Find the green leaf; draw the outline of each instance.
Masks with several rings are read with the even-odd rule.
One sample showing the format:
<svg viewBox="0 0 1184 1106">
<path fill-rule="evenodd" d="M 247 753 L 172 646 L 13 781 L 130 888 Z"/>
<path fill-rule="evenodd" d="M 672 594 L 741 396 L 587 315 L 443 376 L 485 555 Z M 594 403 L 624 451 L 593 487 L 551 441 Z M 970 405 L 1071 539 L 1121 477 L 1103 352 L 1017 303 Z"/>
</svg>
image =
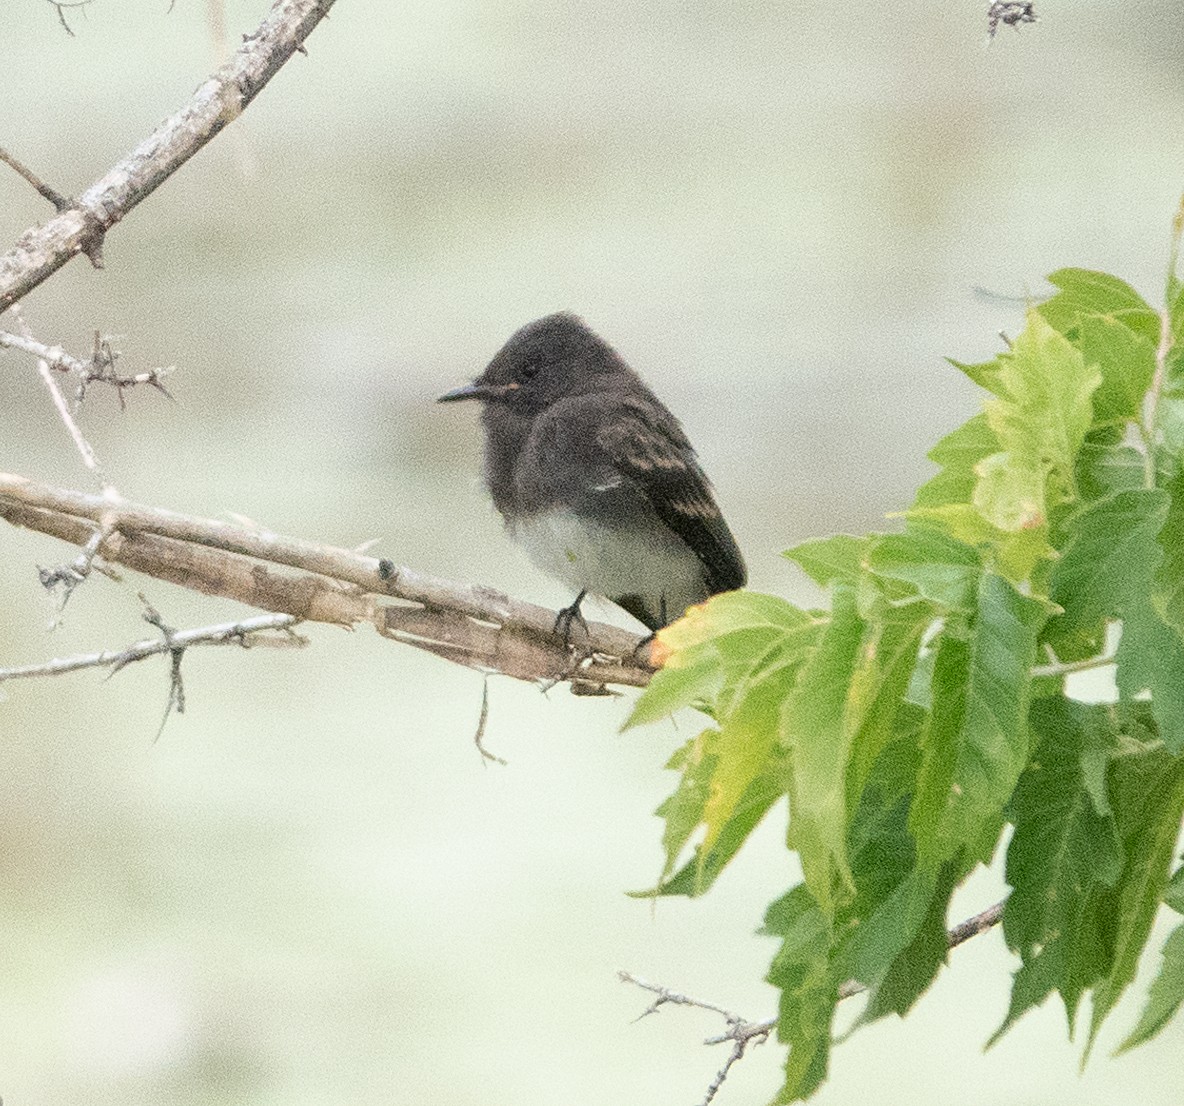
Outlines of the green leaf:
<svg viewBox="0 0 1184 1106">
<path fill-rule="evenodd" d="M 789 841 L 800 854 L 807 887 L 826 914 L 832 911 L 836 884 L 850 886 L 852 877 L 847 862 L 844 838 L 847 812 L 845 782 L 851 735 L 845 720 L 846 702 L 864 626 L 857 612 L 853 589 L 841 585 L 834 592 L 831 623 L 802 673 L 780 716 L 781 743 L 791 754 L 790 822 Z"/>
<path fill-rule="evenodd" d="M 658 644 L 666 654 L 663 666 L 640 696 L 622 730 L 660 720 L 677 709 L 705 700 L 714 710 L 742 693 L 749 683 L 781 664 L 790 663 L 811 646 L 820 629 L 819 620 L 777 597 L 744 590 L 717 595 L 704 604 L 691 608 L 683 618 L 658 632 Z"/>
<path fill-rule="evenodd" d="M 891 609 L 880 621 L 867 625 L 851 677 L 844 719 L 850 740 L 846 785 L 848 813 L 858 803 L 872 768 L 888 745 L 910 729 L 914 715 L 907 710 L 905 702 L 913 671 L 917 663 L 922 637 L 932 624 L 934 612 L 925 604 L 913 604 L 903 608 Z"/>
<path fill-rule="evenodd" d="M 1095 988 L 1087 1055 L 1104 1020 L 1132 980 L 1168 882 L 1169 871 L 1184 812 L 1184 758 L 1172 757 L 1159 749 L 1148 753 L 1115 759 L 1111 782 L 1111 799 L 1122 838 L 1126 860 L 1118 886 L 1104 897 L 1100 908 L 1113 922 L 1113 960 L 1109 971 Z"/>
<path fill-rule="evenodd" d="M 960 362 L 952 358 L 947 358 L 948 363 L 962 372 L 974 383 L 985 390 L 993 392 L 997 390 L 1000 371 L 1000 364 L 997 357 L 989 361 L 977 363 L 968 363 Z"/>
<path fill-rule="evenodd" d="M 1089 315 L 1080 319 L 1078 343 L 1087 363 L 1097 366 L 1101 374 L 1101 382 L 1093 398 L 1095 418 L 1100 422 L 1138 420 L 1141 415 L 1143 400 L 1154 376 L 1156 365 L 1156 342 L 1143 334 L 1136 332 L 1115 317 L 1104 315 Z"/>
<path fill-rule="evenodd" d="M 1156 342 L 1160 327 L 1158 315 L 1129 284 L 1108 274 L 1089 270 L 1066 268 L 1053 273 L 1046 279 L 1060 290 L 1036 309 L 1058 331 L 1066 335 L 1075 330 L 1082 316 L 1096 315 L 1113 316 L 1135 332 Z"/>
<path fill-rule="evenodd" d="M 667 665 L 655 673 L 622 726 L 622 730 L 662 720 L 677 710 L 703 701 L 712 702 L 718 695 L 724 682 L 724 670 L 716 652 L 701 651 L 696 655 L 687 657 L 677 666 Z"/>
<path fill-rule="evenodd" d="M 1002 925 L 1010 947 L 1019 952 L 1024 964 L 1017 974 L 1007 1018 L 991 1040 L 996 1041 L 1028 1008 L 1042 1001 L 1054 987 L 1061 992 L 1071 1033 L 1081 994 L 1105 974 L 1110 963 L 1105 921 L 1097 915 L 1096 888 L 1115 885 L 1122 868 L 1123 853 L 1114 819 L 1109 815 L 1105 793 L 1098 793 L 1096 776 L 1105 764 L 1104 746 L 1090 734 L 1096 727 L 1111 727 L 1111 712 L 1104 706 L 1089 706 L 1062 699 L 1043 699 L 1032 706 L 1029 722 L 1040 742 L 1016 789 L 1010 808 L 1015 830 L 1007 852 L 1006 875 L 1013 890 L 1006 903 Z"/>
<path fill-rule="evenodd" d="M 1136 1027 L 1117 1049 L 1118 1055 L 1151 1039 L 1175 1016 L 1184 1000 L 1184 924 L 1173 930 L 1164 944 L 1160 970 L 1150 989 L 1147 1003 Z"/>
<path fill-rule="evenodd" d="M 868 539 L 844 534 L 838 534 L 826 538 L 803 542 L 784 552 L 783 556 L 796 563 L 818 584 L 823 587 L 833 584 L 845 584 L 853 586 L 858 582 L 864 554 L 868 544 Z"/>
<path fill-rule="evenodd" d="M 841 982 L 830 955 L 830 928 L 825 915 L 802 884 L 769 906 L 762 932 L 781 939 L 781 945 L 772 962 L 766 979 L 780 990 L 777 1031 L 778 1039 L 790 1045 L 783 1086 L 772 1101 L 779 1104 L 794 1102 L 807 1097 L 820 1085 L 826 1074 L 831 1044 L 831 1027 Z"/>
<path fill-rule="evenodd" d="M 1152 589 L 1152 602 L 1158 615 L 1180 636 L 1180 646 L 1184 649 L 1184 476 L 1177 476 L 1170 486 L 1170 504 L 1163 527 L 1158 534 L 1158 542 L 1164 556 L 1155 571 Z"/>
<path fill-rule="evenodd" d="M 1096 367 L 1086 365 L 1083 355 L 1033 311 L 1024 331 L 1018 336 L 1010 351 L 1000 355 L 999 395 L 987 403 L 987 421 L 1000 442 L 1001 451 L 980 461 L 973 502 L 985 519 L 1003 531 L 1031 530 L 1046 525 L 1050 510 L 1076 497 L 1074 470 L 1076 456 L 1092 420 L 1091 396 L 1102 378 Z"/>
<path fill-rule="evenodd" d="M 1087 436 L 1078 455 L 1076 475 L 1079 493 L 1086 502 L 1104 498 L 1117 492 L 1138 490 L 1144 487 L 1146 468 L 1143 454 L 1133 447 L 1121 444 L 1111 432 L 1113 427 L 1093 429 Z"/>
<path fill-rule="evenodd" d="M 963 611 L 972 609 L 982 564 L 979 554 L 975 549 L 933 528 L 913 524 L 902 534 L 885 535 L 875 540 L 867 557 L 869 570 L 879 576 L 904 582 L 912 586 L 918 594 L 943 608 Z"/>
<path fill-rule="evenodd" d="M 698 897 L 707 891 L 776 801 L 787 793 L 785 769 L 774 766 L 754 780 L 736 805 L 732 815 L 718 833 L 711 847 L 697 846 L 693 855 L 674 875 L 662 880 L 656 888 L 629 893 L 632 897 L 641 898 L 677 895 Z M 679 840 L 672 829 L 662 838 L 667 850 L 666 873 L 672 867 L 695 826 L 691 825 L 685 836 Z M 680 811 L 673 808 L 666 818 L 677 820 Z M 679 824 L 684 827 L 693 811 L 689 809 Z M 657 812 L 663 815 L 664 804 Z"/>
<path fill-rule="evenodd" d="M 1164 895 L 1164 903 L 1178 913 L 1184 914 L 1184 864 L 1174 872 Z"/>
<path fill-rule="evenodd" d="M 968 849 L 970 857 L 988 859 L 1002 822 L 1000 812 L 1015 786 L 1028 755 L 1027 707 L 1030 676 L 1038 633 L 1047 615 L 1043 604 L 1020 594 L 1006 579 L 986 572 L 979 583 L 977 613 L 971 625 L 969 648 L 942 635 L 934 675 L 934 708 L 924 740 L 924 755 L 912 817 L 917 844 L 925 863 L 932 868 Z"/>
<path fill-rule="evenodd" d="M 976 467 L 982 459 L 999 451 L 999 440 L 988 424 L 986 414 L 979 414 L 942 439 L 928 454 L 929 459 L 941 466 L 941 471 L 920 488 L 914 504 L 919 508 L 936 508 L 951 504 L 969 504 L 977 478 Z"/>
<path fill-rule="evenodd" d="M 1168 494 L 1155 488 L 1121 492 L 1090 505 L 1066 524 L 1067 544 L 1062 557 L 1053 570 L 1050 585 L 1050 597 L 1064 612 L 1050 620 L 1045 636 L 1064 660 L 1097 654 L 1103 644 L 1106 619 L 1123 618 L 1147 608 L 1152 577 L 1162 554 L 1156 539 L 1168 512 Z"/>
</svg>

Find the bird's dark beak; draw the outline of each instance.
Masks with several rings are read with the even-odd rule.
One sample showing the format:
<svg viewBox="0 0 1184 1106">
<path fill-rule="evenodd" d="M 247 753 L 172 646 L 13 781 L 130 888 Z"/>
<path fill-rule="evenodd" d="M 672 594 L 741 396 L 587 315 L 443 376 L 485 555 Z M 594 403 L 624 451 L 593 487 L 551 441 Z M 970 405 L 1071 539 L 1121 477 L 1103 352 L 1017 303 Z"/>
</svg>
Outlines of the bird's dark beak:
<svg viewBox="0 0 1184 1106">
<path fill-rule="evenodd" d="M 494 400 L 499 398 L 518 387 L 516 383 L 501 385 L 489 385 L 477 381 L 451 390 L 438 397 L 437 402 L 452 402 L 471 399 Z"/>
</svg>

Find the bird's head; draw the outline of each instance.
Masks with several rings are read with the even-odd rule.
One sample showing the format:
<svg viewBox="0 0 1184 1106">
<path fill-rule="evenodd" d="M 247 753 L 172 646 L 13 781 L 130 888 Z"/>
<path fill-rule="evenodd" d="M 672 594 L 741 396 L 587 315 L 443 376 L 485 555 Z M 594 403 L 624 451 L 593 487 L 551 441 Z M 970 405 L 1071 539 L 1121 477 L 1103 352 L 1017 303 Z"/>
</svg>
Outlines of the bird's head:
<svg viewBox="0 0 1184 1106">
<path fill-rule="evenodd" d="M 533 321 L 516 331 L 473 383 L 455 389 L 439 397 L 439 403 L 475 399 L 506 406 L 519 414 L 532 415 L 544 410 L 559 399 L 609 388 L 614 377 L 633 376 L 632 372 L 616 352 L 586 326 L 580 318 L 568 312 L 560 312 Z"/>
</svg>

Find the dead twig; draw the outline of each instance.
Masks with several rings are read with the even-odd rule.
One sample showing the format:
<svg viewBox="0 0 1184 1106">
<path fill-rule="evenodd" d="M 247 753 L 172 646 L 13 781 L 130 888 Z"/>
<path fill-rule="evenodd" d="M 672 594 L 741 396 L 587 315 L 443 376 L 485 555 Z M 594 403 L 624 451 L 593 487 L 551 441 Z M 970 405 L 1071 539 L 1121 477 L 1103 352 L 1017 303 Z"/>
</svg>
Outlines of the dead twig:
<svg viewBox="0 0 1184 1106">
<path fill-rule="evenodd" d="M 267 614 L 240 620 L 181 631 L 173 631 L 170 638 L 154 638 L 138 641 L 122 649 L 75 655 L 30 665 L 0 668 L 0 683 L 12 680 L 63 675 L 90 668 L 112 668 L 111 675 L 136 662 L 177 649 L 187 649 L 194 646 L 235 644 L 248 648 L 262 645 L 299 647 L 307 644 L 307 639 L 290 631 L 299 621 L 291 615 Z M 269 636 L 273 631 L 288 631 L 283 637 Z"/>
<path fill-rule="evenodd" d="M 763 1043 L 777 1027 L 778 1019 L 772 1018 L 759 1021 L 750 1021 L 717 1004 L 697 999 L 641 979 L 625 971 L 618 971 L 618 978 L 659 996 L 637 1019 L 655 1013 L 665 1004 L 689 1006 L 720 1014 L 727 1023 L 727 1031 L 705 1038 L 704 1045 L 731 1043 L 733 1047 L 728 1059 L 709 1085 L 701 1106 L 708 1106 L 726 1079 L 732 1066 L 743 1057 L 749 1044 Z M 947 934 L 948 945 L 951 949 L 992 928 L 1001 921 L 1005 904 L 1000 902 L 950 929 Z M 842 1000 L 864 992 L 869 988 L 858 980 L 848 980 L 838 988 L 837 997 Z"/>
<path fill-rule="evenodd" d="M 49 346 L 27 337 L 0 330 L 0 348 L 10 348 L 40 358 L 53 370 L 73 375 L 77 380 L 74 396 L 74 410 L 80 408 L 91 384 L 100 383 L 115 388 L 122 409 L 127 409 L 123 393 L 127 389 L 143 385 L 153 387 L 172 401 L 173 397 L 163 383 L 163 379 L 175 370 L 175 366 L 159 367 L 131 375 L 120 375 L 115 370 L 115 364 L 121 354 L 111 346 L 110 339 L 95 331 L 91 358 L 83 360 L 68 354 L 59 345 Z"/>
<path fill-rule="evenodd" d="M 39 371 L 61 420 L 66 427 L 86 467 L 101 480 L 102 476 L 97 456 L 75 421 L 52 375 L 48 360 L 39 356 L 38 363 Z M 17 305 L 13 303 L 11 310 L 16 319 L 26 343 L 35 343 L 32 334 Z"/>
<path fill-rule="evenodd" d="M 71 200 L 46 184 L 27 167 L 4 148 L 0 146 L 0 160 L 7 164 L 24 179 L 44 198 L 52 204 L 59 213 L 68 209 L 72 204 Z"/>
</svg>

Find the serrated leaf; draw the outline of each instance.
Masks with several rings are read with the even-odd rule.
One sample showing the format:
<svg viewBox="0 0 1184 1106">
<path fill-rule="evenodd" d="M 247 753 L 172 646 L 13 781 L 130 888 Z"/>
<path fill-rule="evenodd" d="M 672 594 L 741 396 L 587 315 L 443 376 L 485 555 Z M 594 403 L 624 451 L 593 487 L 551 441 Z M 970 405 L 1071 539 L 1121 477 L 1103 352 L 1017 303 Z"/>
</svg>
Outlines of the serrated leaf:
<svg viewBox="0 0 1184 1106">
<path fill-rule="evenodd" d="M 1149 691 L 1151 698 L 1150 706 L 1158 725 L 1158 730 L 1166 748 L 1175 755 L 1184 751 L 1184 653 L 1178 635 L 1162 621 L 1148 602 L 1130 611 L 1124 621 L 1116 658 L 1116 681 L 1123 700 L 1134 700 Z"/>
<path fill-rule="evenodd" d="M 831 622 L 784 705 L 780 719 L 781 744 L 790 754 L 792 766 L 790 796 L 791 815 L 789 841 L 800 855 L 807 887 L 825 913 L 832 911 L 835 883 L 850 886 L 851 878 L 845 851 L 846 800 L 845 777 L 851 737 L 845 721 L 847 696 L 864 626 L 857 612 L 854 594 L 850 587 L 838 587 L 834 592 Z"/>
<path fill-rule="evenodd" d="M 1101 907 L 1114 922 L 1113 957 L 1109 972 L 1094 989 L 1092 1014 L 1086 1057 L 1102 1024 L 1133 978 L 1165 890 L 1184 807 L 1184 760 L 1157 750 L 1140 756 L 1120 757 L 1115 761 L 1111 784 L 1112 803 L 1122 838 L 1126 860 L 1118 886 L 1104 898 Z"/>
<path fill-rule="evenodd" d="M 1094 416 L 1100 422 L 1137 420 L 1141 415 L 1143 400 L 1154 376 L 1156 365 L 1156 342 L 1113 317 L 1106 315 L 1088 315 L 1079 320 L 1077 342 L 1088 364 L 1097 366 L 1101 374 L 1101 382 L 1093 398 Z"/>
<path fill-rule="evenodd" d="M 994 392 L 998 386 L 1001 367 L 997 357 L 985 362 L 973 363 L 960 362 L 952 358 L 947 358 L 948 363 L 959 370 L 974 383 L 985 390 Z"/>
<path fill-rule="evenodd" d="M 972 857 L 987 858 L 1001 823 L 999 812 L 1011 794 L 1028 756 L 1028 689 L 1038 633 L 1047 615 L 1043 604 L 1020 594 L 1008 581 L 988 571 L 980 580 L 976 615 L 971 624 L 969 646 L 941 635 L 934 677 L 934 709 L 924 739 L 924 757 L 911 821 L 918 845 L 927 866 L 933 867 L 967 850 Z"/>
<path fill-rule="evenodd" d="M 976 549 L 933 528 L 912 524 L 903 534 L 884 535 L 872 542 L 867 558 L 869 571 L 877 575 L 904 582 L 912 586 L 918 594 L 943 608 L 955 610 L 968 610 L 973 607 L 978 577 L 982 569 L 982 562 Z"/>
<path fill-rule="evenodd" d="M 826 538 L 807 541 L 799 544 L 784 552 L 783 556 L 796 563 L 820 586 L 825 587 L 835 584 L 855 585 L 859 579 L 864 552 L 869 538 L 838 534 Z"/>
<path fill-rule="evenodd" d="M 1082 269 L 1066 268 L 1050 274 L 1047 281 L 1060 290 L 1036 309 L 1060 333 L 1067 334 L 1076 328 L 1081 317 L 1091 315 L 1113 316 L 1135 332 L 1153 341 L 1157 339 L 1160 325 L 1158 315 L 1128 283 L 1106 273 Z"/>
<path fill-rule="evenodd" d="M 622 730 L 659 721 L 678 710 L 703 700 L 712 701 L 717 697 L 724 681 L 724 671 L 717 654 L 712 651 L 687 660 L 677 667 L 667 665 L 655 673 L 622 726 Z"/>
<path fill-rule="evenodd" d="M 1054 566 L 1050 583 L 1050 599 L 1064 611 L 1050 620 L 1045 635 L 1062 659 L 1072 660 L 1096 654 L 1103 646 L 1107 619 L 1126 619 L 1149 609 L 1150 582 L 1162 554 L 1156 539 L 1168 512 L 1168 494 L 1154 488 L 1119 493 L 1090 505 L 1066 524 L 1066 544 L 1061 560 Z"/>
<path fill-rule="evenodd" d="M 1115 442 L 1108 433 L 1109 428 L 1091 430 L 1079 451 L 1076 468 L 1078 489 L 1083 501 L 1093 501 L 1124 491 L 1140 490 L 1145 484 L 1146 465 L 1143 454 L 1133 447 Z"/>
<path fill-rule="evenodd" d="M 941 466 L 941 471 L 921 487 L 914 502 L 917 508 L 935 508 L 950 504 L 969 504 L 977 478 L 976 467 L 983 458 L 999 451 L 999 441 L 987 422 L 986 414 L 978 414 L 942 439 L 928 454 L 930 460 Z"/>
<path fill-rule="evenodd" d="M 695 897 L 706 893 L 771 807 L 787 792 L 785 772 L 775 765 L 754 780 L 736 805 L 731 817 L 717 835 L 711 847 L 706 850 L 701 843 L 692 856 L 676 873 L 662 880 L 656 888 L 630 893 L 633 897 L 644 898 L 677 895 Z M 673 835 L 668 845 L 668 870 L 685 844 L 686 838 L 676 845 Z"/>
<path fill-rule="evenodd" d="M 1046 525 L 1051 509 L 1076 497 L 1074 474 L 1075 458 L 1093 418 L 1091 396 L 1102 378 L 1097 368 L 1087 365 L 1081 353 L 1034 311 L 1009 352 L 999 355 L 999 395 L 987 403 L 987 422 L 999 440 L 1001 451 L 979 461 L 973 503 L 987 521 L 1003 531 L 1032 530 Z"/>
<path fill-rule="evenodd" d="M 840 982 L 830 956 L 830 927 L 825 916 L 804 885 L 800 885 L 768 907 L 762 933 L 780 938 L 781 944 L 772 961 L 766 980 L 779 989 L 777 1037 L 790 1046 L 783 1086 L 772 1101 L 777 1104 L 787 1104 L 808 1097 L 821 1083 L 826 1074 L 831 1044 L 831 1029 Z"/>
<path fill-rule="evenodd" d="M 1184 1001 L 1184 924 L 1176 927 L 1168 937 L 1163 947 L 1160 969 L 1150 988 L 1147 1002 L 1137 1025 L 1115 1052 L 1120 1054 L 1153 1038 L 1176 1014 Z"/>
<path fill-rule="evenodd" d="M 819 620 L 780 598 L 747 591 L 724 593 L 689 609 L 686 616 L 658 632 L 658 641 L 666 653 L 665 663 L 638 699 L 622 730 L 659 720 L 675 710 L 705 699 L 717 712 L 743 693 L 749 684 L 780 664 L 793 663 L 801 651 L 809 648 L 820 629 Z"/>
<path fill-rule="evenodd" d="M 862 794 L 872 768 L 886 748 L 909 728 L 915 716 L 906 709 L 905 698 L 918 657 L 921 640 L 935 617 L 927 604 L 915 604 L 890 611 L 888 617 L 867 626 L 852 673 L 843 723 L 851 737 L 846 776 L 847 809 L 850 814 Z"/>
<path fill-rule="evenodd" d="M 1099 811 L 1095 780 L 1098 742 L 1090 732 L 1110 719 L 1107 708 L 1076 703 L 1060 698 L 1035 702 L 1030 713 L 1030 724 L 1039 741 L 1031 763 L 1022 775 L 1011 802 L 1010 813 L 1015 829 L 1007 854 L 1006 877 L 1013 890 L 1006 903 L 1002 925 L 1009 945 L 1024 960 L 1015 980 L 1007 1018 L 991 1040 L 996 1041 L 1027 1009 L 1043 1000 L 1054 986 L 1062 995 L 1071 1033 L 1081 994 L 1106 973 L 1110 962 L 1105 921 L 1097 915 L 1096 888 L 1115 884 L 1123 864 L 1122 847 L 1113 818 Z"/>
<path fill-rule="evenodd" d="M 1163 556 L 1155 570 L 1151 599 L 1157 613 L 1180 637 L 1180 646 L 1184 649 L 1184 478 L 1178 476 L 1170 486 L 1170 503 L 1162 529 L 1158 532 L 1158 540 Z"/>
<path fill-rule="evenodd" d="M 1164 893 L 1164 903 L 1178 913 L 1184 914 L 1184 865 L 1175 871 Z"/>
</svg>

